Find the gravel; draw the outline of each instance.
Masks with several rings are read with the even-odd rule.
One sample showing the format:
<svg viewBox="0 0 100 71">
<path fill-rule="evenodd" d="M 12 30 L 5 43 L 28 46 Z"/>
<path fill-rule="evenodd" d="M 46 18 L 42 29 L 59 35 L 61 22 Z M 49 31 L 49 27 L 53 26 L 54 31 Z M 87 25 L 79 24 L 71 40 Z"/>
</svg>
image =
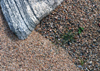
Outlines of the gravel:
<svg viewBox="0 0 100 71">
<path fill-rule="evenodd" d="M 42 20 L 40 24 L 35 28 L 36 31 L 43 35 L 43 36 L 51 41 L 58 46 L 60 46 L 65 49 L 69 53 L 72 58 L 73 63 L 75 63 L 81 70 L 86 71 L 100 71 L 100 0 L 66 0 L 58 7 L 49 15 L 43 19 Z M 79 29 L 80 27 L 85 29 L 82 32 L 82 29 L 80 35 L 79 33 Z"/>
</svg>

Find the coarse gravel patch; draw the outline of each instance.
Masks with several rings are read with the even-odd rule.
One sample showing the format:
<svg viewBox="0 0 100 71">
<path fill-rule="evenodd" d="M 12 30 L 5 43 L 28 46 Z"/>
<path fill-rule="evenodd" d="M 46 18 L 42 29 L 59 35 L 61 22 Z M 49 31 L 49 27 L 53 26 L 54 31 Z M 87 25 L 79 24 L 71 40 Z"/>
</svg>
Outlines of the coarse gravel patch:
<svg viewBox="0 0 100 71">
<path fill-rule="evenodd" d="M 38 25 L 37 26 L 35 30 L 41 34 L 46 38 L 48 39 L 58 46 L 60 46 L 66 50 L 70 55 L 72 57 L 72 61 L 82 70 L 87 71 L 100 71 L 100 0 L 66 0 L 58 7 L 49 15 L 43 19 L 42 20 L 40 24 Z"/>
</svg>

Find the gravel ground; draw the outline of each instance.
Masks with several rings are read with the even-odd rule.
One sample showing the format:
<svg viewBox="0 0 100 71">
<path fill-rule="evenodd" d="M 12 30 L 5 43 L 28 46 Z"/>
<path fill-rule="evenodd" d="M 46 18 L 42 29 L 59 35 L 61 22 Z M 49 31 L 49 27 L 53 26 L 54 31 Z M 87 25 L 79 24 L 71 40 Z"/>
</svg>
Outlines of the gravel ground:
<svg viewBox="0 0 100 71">
<path fill-rule="evenodd" d="M 10 30 L 2 14 L 1 9 L 0 10 L 0 71 L 80 71 L 70 59 L 71 59 L 71 58 L 67 52 L 66 54 L 66 51 L 60 47 L 58 47 L 54 45 L 48 40 L 38 33 L 39 32 L 33 31 L 26 40 L 19 40 Z"/>
<path fill-rule="evenodd" d="M 58 7 L 49 15 L 43 19 L 39 25 L 38 24 L 35 30 L 39 32 L 41 34 L 46 38 L 47 38 L 51 41 L 58 46 L 60 46 L 64 48 L 69 53 L 72 58 L 72 60 L 81 70 L 88 71 L 100 71 L 100 0 L 66 0 Z"/>
</svg>

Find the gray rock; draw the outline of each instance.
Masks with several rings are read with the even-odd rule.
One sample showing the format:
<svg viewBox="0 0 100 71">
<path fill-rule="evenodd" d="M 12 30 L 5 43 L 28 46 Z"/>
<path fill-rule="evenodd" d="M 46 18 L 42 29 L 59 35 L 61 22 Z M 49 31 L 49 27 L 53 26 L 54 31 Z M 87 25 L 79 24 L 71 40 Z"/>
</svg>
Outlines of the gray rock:
<svg viewBox="0 0 100 71">
<path fill-rule="evenodd" d="M 22 40 L 27 38 L 29 34 L 33 31 L 36 25 L 39 24 L 40 20 L 47 15 L 59 5 L 63 0 L 1 0 L 1 7 L 6 20 L 7 21 L 10 28 L 18 37 L 19 39 L 23 39 Z"/>
<path fill-rule="evenodd" d="M 82 66 L 80 65 L 77 66 L 80 68 L 82 68 Z"/>
<path fill-rule="evenodd" d="M 93 39 L 93 42 L 96 43 L 96 39 Z"/>
</svg>

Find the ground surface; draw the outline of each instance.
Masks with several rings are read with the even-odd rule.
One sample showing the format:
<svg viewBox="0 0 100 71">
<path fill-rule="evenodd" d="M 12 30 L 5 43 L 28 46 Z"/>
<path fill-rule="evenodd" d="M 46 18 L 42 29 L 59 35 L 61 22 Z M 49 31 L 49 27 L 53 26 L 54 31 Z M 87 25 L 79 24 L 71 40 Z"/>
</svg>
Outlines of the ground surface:
<svg viewBox="0 0 100 71">
<path fill-rule="evenodd" d="M 51 41 L 58 46 L 60 46 L 66 50 L 71 55 L 72 59 L 72 60 L 81 70 L 88 71 L 100 71 L 100 0 L 65 0 L 60 6 L 55 9 L 52 13 L 42 20 L 40 24 L 36 27 L 36 31 L 43 35 L 46 39 L 47 38 Z"/>
<path fill-rule="evenodd" d="M 76 69 L 76 66 L 71 62 L 70 57 L 63 48 L 59 47 L 58 47 L 54 45 L 48 40 L 39 34 L 38 32 L 34 31 L 32 32 L 26 40 L 19 40 L 10 30 L 2 14 L 1 9 L 0 12 L 0 71 L 52 71 L 50 70 L 55 71 L 79 71 L 77 67 Z"/>
</svg>

